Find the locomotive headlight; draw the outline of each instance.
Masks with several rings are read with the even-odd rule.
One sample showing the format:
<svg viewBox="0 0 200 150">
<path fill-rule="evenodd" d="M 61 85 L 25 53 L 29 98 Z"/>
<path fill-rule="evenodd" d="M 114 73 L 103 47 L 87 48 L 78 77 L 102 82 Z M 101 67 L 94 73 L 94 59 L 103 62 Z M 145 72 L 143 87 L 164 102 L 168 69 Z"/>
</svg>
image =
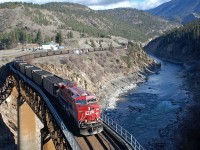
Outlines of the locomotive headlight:
<svg viewBox="0 0 200 150">
<path fill-rule="evenodd" d="M 96 110 L 99 110 L 99 108 L 96 108 Z"/>
<path fill-rule="evenodd" d="M 88 107 L 89 112 L 90 111 L 90 107 Z"/>
</svg>

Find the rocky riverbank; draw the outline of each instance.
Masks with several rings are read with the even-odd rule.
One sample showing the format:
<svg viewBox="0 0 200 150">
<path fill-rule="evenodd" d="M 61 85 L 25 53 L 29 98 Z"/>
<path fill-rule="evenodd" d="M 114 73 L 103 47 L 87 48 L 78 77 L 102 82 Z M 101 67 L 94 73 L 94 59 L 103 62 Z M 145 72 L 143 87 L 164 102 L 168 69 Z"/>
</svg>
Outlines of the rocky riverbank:
<svg viewBox="0 0 200 150">
<path fill-rule="evenodd" d="M 182 116 L 181 121 L 178 127 L 176 141 L 177 149 L 181 149 L 183 150 L 187 149 L 198 150 L 200 149 L 200 142 L 199 144 L 200 138 L 200 130 L 199 132 L 200 126 L 200 121 L 199 123 L 200 117 L 200 98 L 199 100 L 200 94 L 200 63 L 198 62 L 194 62 L 196 63 L 191 63 L 186 65 L 186 69 L 185 73 L 186 77 L 186 83 L 189 93 L 190 96 L 192 100 L 187 106 Z"/>
<path fill-rule="evenodd" d="M 153 66 L 146 68 L 144 72 L 137 72 L 129 76 L 118 77 L 118 78 L 112 80 L 107 82 L 97 93 L 97 97 L 98 95 L 102 100 L 102 106 L 104 109 L 111 108 L 115 107 L 117 100 L 118 102 L 118 97 L 122 94 L 128 91 L 137 87 L 138 85 L 139 84 L 146 81 L 149 75 L 152 74 L 157 73 L 160 68 L 160 66 L 159 64 L 155 64 L 155 66 Z"/>
<path fill-rule="evenodd" d="M 68 55 L 49 57 L 47 58 L 30 60 L 33 64 L 48 71 L 58 75 L 65 79 L 69 79 L 75 82 L 80 86 L 91 92 L 96 94 L 102 107 L 105 108 L 112 106 L 114 106 L 114 104 L 117 99 L 116 97 L 121 93 L 134 87 L 139 83 L 145 81 L 147 74 L 154 73 L 155 70 L 160 67 L 140 49 L 134 51 L 134 55 L 139 57 L 129 57 L 128 52 L 124 50 L 120 50 L 111 52 L 112 51 L 97 52 L 81 55 Z"/>
</svg>

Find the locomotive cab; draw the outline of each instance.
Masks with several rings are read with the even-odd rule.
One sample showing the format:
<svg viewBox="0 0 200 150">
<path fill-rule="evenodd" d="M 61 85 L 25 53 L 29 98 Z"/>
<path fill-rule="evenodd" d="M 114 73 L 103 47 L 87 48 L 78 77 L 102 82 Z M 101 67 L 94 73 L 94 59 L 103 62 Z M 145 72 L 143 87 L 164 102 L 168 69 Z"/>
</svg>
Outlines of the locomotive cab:
<svg viewBox="0 0 200 150">
<path fill-rule="evenodd" d="M 80 134 L 85 135 L 90 135 L 99 133 L 103 131 L 103 128 L 102 123 L 100 117 L 101 117 L 100 108 L 100 107 L 97 102 L 96 96 L 92 95 L 94 96 L 83 96 L 79 97 L 76 99 L 76 103 L 78 114 L 79 126 L 80 130 Z"/>
</svg>

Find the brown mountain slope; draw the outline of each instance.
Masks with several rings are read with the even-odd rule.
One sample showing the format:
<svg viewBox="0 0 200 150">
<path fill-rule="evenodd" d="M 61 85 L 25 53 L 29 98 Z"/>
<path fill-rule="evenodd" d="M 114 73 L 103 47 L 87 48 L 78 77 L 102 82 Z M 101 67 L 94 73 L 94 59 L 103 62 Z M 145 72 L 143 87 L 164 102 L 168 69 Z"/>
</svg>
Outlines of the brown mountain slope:
<svg viewBox="0 0 200 150">
<path fill-rule="evenodd" d="M 86 37 L 88 36 L 103 37 L 110 35 L 120 36 L 137 41 L 146 41 L 151 38 L 160 34 L 164 31 L 172 28 L 176 25 L 169 22 L 160 18 L 153 16 L 144 12 L 132 9 L 120 8 L 122 9 L 115 9 L 107 11 L 97 11 L 89 9 L 88 7 L 77 4 L 63 3 L 50 3 L 42 5 L 38 5 L 26 3 L 4 3 L 0 5 L 0 32 L 6 32 L 10 31 L 15 28 L 24 28 L 29 31 L 35 35 L 37 30 L 40 28 L 44 36 L 48 36 L 50 37 L 55 36 L 55 33 L 59 30 L 63 31 L 65 37 L 67 37 L 67 32 L 70 30 L 78 31 L 77 37 L 83 36 Z"/>
</svg>

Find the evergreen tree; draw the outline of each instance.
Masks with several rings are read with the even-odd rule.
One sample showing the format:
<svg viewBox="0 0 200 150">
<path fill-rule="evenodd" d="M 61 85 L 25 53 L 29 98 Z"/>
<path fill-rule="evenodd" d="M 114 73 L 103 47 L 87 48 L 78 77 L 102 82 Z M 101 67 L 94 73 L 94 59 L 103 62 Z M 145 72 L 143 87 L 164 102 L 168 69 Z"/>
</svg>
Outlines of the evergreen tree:
<svg viewBox="0 0 200 150">
<path fill-rule="evenodd" d="M 21 29 L 22 30 L 17 31 L 19 32 L 19 41 L 22 43 L 26 43 L 28 40 L 26 31 L 25 31 Z"/>
<path fill-rule="evenodd" d="M 41 45 L 43 42 L 41 32 L 39 29 L 35 39 L 35 42 Z"/>
<path fill-rule="evenodd" d="M 18 41 L 15 31 L 12 31 L 10 35 L 10 45 L 15 46 L 16 45 Z"/>
<path fill-rule="evenodd" d="M 63 41 L 63 39 L 61 31 L 58 33 L 57 32 L 55 39 L 56 43 L 59 43 L 60 46 Z"/>
</svg>

